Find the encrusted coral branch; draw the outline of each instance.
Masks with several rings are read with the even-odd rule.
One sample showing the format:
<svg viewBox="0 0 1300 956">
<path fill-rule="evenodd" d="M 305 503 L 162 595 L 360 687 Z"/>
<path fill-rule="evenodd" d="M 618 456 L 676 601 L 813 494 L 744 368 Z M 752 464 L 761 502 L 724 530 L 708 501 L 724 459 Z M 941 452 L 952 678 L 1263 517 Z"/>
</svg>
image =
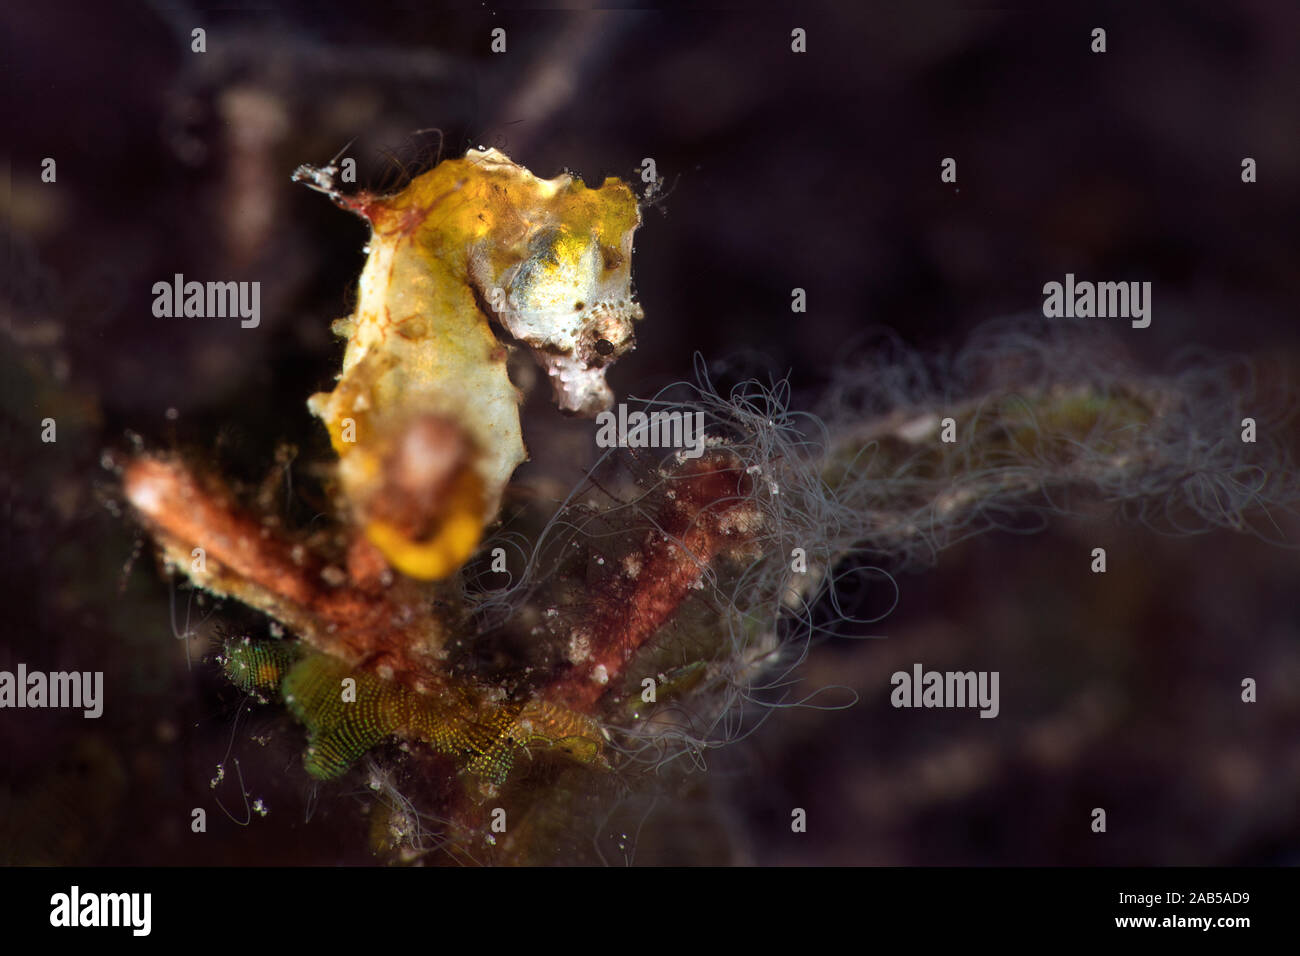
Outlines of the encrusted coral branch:
<svg viewBox="0 0 1300 956">
<path fill-rule="evenodd" d="M 695 461 L 685 463 L 669 474 L 666 504 L 656 519 L 658 527 L 647 535 L 641 547 L 624 559 L 608 578 L 592 589 L 588 599 L 589 616 L 574 628 L 568 644 L 569 668 L 542 691 L 548 700 L 583 712 L 592 710 L 615 678 L 619 677 L 637 650 L 653 637 L 701 581 L 710 565 L 724 548 L 745 544 L 761 526 L 761 517 L 750 502 L 750 479 L 739 459 L 727 452 L 713 452 Z"/>
<path fill-rule="evenodd" d="M 123 473 L 124 493 L 163 547 L 167 560 L 185 572 L 195 584 L 217 595 L 232 597 L 275 618 L 310 645 L 353 666 L 365 665 L 388 677 L 413 684 L 436 667 L 445 636 L 445 624 L 409 583 L 396 578 L 390 586 L 354 582 L 343 569 L 326 563 L 305 546 L 290 543 L 270 527 L 238 508 L 229 492 L 211 479 L 203 482 L 178 458 L 145 456 L 129 462 Z"/>
<path fill-rule="evenodd" d="M 270 615 L 319 652 L 301 657 L 255 644 L 228 646 L 223 659 L 233 682 L 247 691 L 280 691 L 310 736 L 305 767 L 316 777 L 336 777 L 378 742 L 392 735 L 425 743 L 437 752 L 456 757 L 468 773 L 498 784 L 505 779 L 517 751 L 537 746 L 556 750 L 585 763 L 602 764 L 605 733 L 595 721 L 546 700 L 510 701 L 493 688 L 449 676 L 442 667 L 441 648 L 448 624 L 416 584 L 398 579 L 386 585 L 354 580 L 323 562 L 303 545 L 292 545 L 240 509 L 217 483 L 201 483 L 179 460 L 143 456 L 124 468 L 125 494 L 150 527 L 170 562 L 184 569 L 194 583 L 218 595 L 231 596 Z"/>
</svg>

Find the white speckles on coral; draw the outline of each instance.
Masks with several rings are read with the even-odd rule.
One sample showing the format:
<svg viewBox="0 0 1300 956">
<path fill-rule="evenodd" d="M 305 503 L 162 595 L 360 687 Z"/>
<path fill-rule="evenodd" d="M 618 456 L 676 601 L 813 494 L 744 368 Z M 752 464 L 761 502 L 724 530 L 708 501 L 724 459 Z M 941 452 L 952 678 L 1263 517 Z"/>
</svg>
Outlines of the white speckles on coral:
<svg viewBox="0 0 1300 956">
<path fill-rule="evenodd" d="M 584 631 L 574 631 L 570 638 L 567 649 L 567 655 L 569 662 L 576 665 L 584 662 L 590 658 L 591 644 L 590 638 Z"/>
</svg>

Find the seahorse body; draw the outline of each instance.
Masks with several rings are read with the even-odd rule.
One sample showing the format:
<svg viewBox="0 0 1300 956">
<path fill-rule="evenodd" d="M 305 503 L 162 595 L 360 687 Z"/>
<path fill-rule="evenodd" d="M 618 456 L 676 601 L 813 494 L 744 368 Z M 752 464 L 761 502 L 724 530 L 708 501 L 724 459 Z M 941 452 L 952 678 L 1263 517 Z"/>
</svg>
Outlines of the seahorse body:
<svg viewBox="0 0 1300 956">
<path fill-rule="evenodd" d="M 604 367 L 633 347 L 632 323 L 642 315 L 629 290 L 632 237 L 641 220 L 636 198 L 627 186 L 612 177 L 594 191 L 567 174 L 543 181 L 493 148 L 441 163 L 391 198 L 358 197 L 346 203 L 368 219 L 373 230 L 354 315 L 335 324 L 348 341 L 336 388 L 312 397 L 308 407 L 325 422 L 340 460 L 341 486 L 369 538 L 399 572 L 428 581 L 452 574 L 476 549 L 484 527 L 496 517 L 503 491 L 513 471 L 526 457 L 518 414 L 520 394 L 507 375 L 507 351 L 490 328 L 489 311 L 518 340 L 530 346 L 551 376 L 561 408 L 591 416 L 613 401 L 604 379 Z"/>
</svg>

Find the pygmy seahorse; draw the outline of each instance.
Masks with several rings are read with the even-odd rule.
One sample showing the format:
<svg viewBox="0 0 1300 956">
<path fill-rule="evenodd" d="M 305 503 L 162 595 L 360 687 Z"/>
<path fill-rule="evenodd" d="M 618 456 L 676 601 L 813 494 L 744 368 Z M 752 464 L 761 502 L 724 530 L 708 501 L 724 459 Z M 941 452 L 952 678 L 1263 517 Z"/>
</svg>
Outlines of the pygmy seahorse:
<svg viewBox="0 0 1300 956">
<path fill-rule="evenodd" d="M 632 237 L 641 220 L 637 198 L 626 184 L 612 177 L 596 190 L 567 174 L 543 181 L 493 148 L 441 163 L 392 197 L 330 195 L 371 222 L 372 234 L 354 315 L 334 323 L 347 345 L 336 389 L 311 397 L 309 407 L 326 425 L 337 454 L 342 489 L 364 533 L 396 570 L 425 581 L 446 577 L 460 567 L 477 546 L 485 526 L 495 519 L 506 482 L 526 456 L 518 414 L 520 394 L 507 375 L 507 351 L 490 326 L 491 314 L 514 339 L 527 345 L 550 376 L 558 405 L 567 411 L 592 416 L 613 403 L 604 368 L 633 347 L 633 321 L 643 316 L 630 291 Z"/>
</svg>

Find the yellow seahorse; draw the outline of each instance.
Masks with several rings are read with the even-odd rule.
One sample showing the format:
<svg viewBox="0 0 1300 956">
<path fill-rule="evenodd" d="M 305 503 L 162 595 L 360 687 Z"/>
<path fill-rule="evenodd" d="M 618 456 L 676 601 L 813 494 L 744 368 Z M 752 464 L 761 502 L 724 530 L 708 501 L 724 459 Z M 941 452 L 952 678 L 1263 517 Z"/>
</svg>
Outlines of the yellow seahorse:
<svg viewBox="0 0 1300 956">
<path fill-rule="evenodd" d="M 626 184 L 612 177 L 596 190 L 567 174 L 543 181 L 493 148 L 439 164 L 392 197 L 330 195 L 371 222 L 372 234 L 354 315 L 334 323 L 347 345 L 336 388 L 312 397 L 308 407 L 325 422 L 340 462 L 341 487 L 365 534 L 393 567 L 412 578 L 443 579 L 460 567 L 476 548 L 486 525 L 495 519 L 507 480 L 526 456 L 518 414 L 520 394 L 507 375 L 507 349 L 490 328 L 494 316 L 512 338 L 527 345 L 551 377 L 557 403 L 567 411 L 591 416 L 612 404 L 604 368 L 633 347 L 632 323 L 643 315 L 632 296 L 630 267 L 633 235 L 641 220 L 637 198 Z"/>
</svg>

